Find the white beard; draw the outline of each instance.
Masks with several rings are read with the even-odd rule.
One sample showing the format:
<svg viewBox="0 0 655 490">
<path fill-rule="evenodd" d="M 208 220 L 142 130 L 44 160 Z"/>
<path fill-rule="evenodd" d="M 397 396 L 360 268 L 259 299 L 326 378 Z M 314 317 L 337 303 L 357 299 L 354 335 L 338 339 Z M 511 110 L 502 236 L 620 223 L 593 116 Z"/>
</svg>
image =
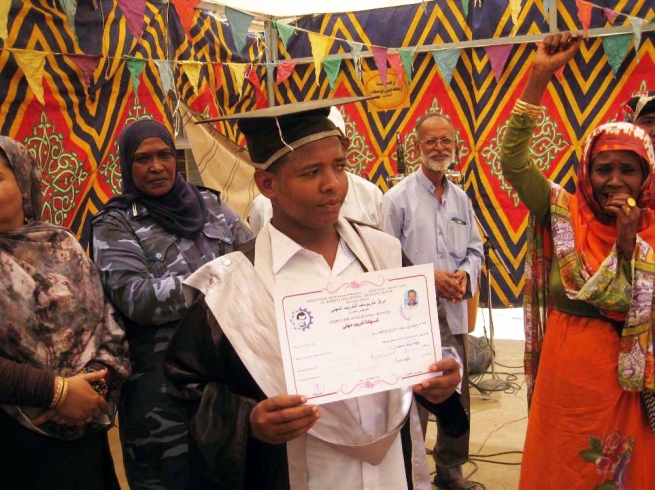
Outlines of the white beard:
<svg viewBox="0 0 655 490">
<path fill-rule="evenodd" d="M 445 172 L 451 165 L 454 161 L 455 157 L 455 153 L 454 148 L 449 158 L 440 161 L 433 159 L 424 156 L 427 167 L 436 172 Z"/>
</svg>

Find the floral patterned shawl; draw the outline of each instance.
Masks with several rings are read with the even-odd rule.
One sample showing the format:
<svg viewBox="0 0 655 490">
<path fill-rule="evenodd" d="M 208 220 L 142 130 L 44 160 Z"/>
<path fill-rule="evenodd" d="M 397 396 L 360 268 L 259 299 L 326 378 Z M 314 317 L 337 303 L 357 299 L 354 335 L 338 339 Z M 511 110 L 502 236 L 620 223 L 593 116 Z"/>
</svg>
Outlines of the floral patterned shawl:
<svg viewBox="0 0 655 490">
<path fill-rule="evenodd" d="M 529 400 L 534 386 L 549 307 L 548 283 L 552 253 L 557 255 L 563 287 L 569 299 L 587 302 L 595 307 L 607 318 L 624 323 L 618 363 L 618 382 L 625 390 L 644 391 L 655 391 L 654 348 L 655 337 L 652 318 L 655 318 L 655 238 L 654 213 L 649 208 L 655 185 L 652 168 L 655 163 L 655 155 L 649 139 L 644 131 L 628 123 L 611 123 L 599 127 L 589 137 L 579 166 L 577 191 L 573 196 L 555 184 L 551 187 L 551 222 L 550 230 L 531 220 L 526 268 L 526 288 L 524 297 L 526 341 L 525 365 Z M 635 251 L 631 260 L 632 281 L 623 274 L 616 246 L 616 227 L 612 224 L 603 224 L 596 217 L 595 210 L 600 209 L 593 197 L 589 178 L 592 150 L 599 137 L 608 133 L 625 142 L 622 149 L 632 150 L 636 144 L 642 145 L 638 153 L 646 156 L 650 164 L 638 199 L 641 215 Z M 591 276 L 584 269 L 590 264 L 594 272 Z"/>
<path fill-rule="evenodd" d="M 26 224 L 20 228 L 0 234 L 0 356 L 10 360 L 53 371 L 62 376 L 71 376 L 92 362 L 102 363 L 112 369 L 117 385 L 129 375 L 129 359 L 123 328 L 115 322 L 110 304 L 105 300 L 102 287 L 95 267 L 73 235 L 67 230 L 41 221 L 41 202 L 40 173 L 38 164 L 23 145 L 5 137 L 0 137 L 0 147 L 4 152 L 15 175 L 22 194 Z M 45 410 L 32 407 L 3 405 L 3 409 L 24 426 L 38 433 L 63 439 L 74 439 L 111 424 L 110 418 L 103 414 L 85 427 L 68 427 L 49 422 L 37 427 L 30 422 Z M 114 406 L 116 392 L 109 397 L 110 407 Z"/>
</svg>

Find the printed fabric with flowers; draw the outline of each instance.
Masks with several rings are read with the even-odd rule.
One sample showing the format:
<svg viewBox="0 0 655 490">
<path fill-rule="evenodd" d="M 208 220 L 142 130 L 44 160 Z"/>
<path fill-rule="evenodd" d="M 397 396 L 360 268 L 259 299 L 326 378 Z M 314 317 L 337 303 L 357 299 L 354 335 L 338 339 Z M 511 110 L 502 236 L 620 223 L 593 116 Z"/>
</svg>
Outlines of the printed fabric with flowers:
<svg viewBox="0 0 655 490">
<path fill-rule="evenodd" d="M 631 437 L 623 437 L 617 429 L 616 431 L 604 437 L 602 441 L 595 437 L 590 437 L 590 448 L 584 450 L 579 453 L 585 461 L 596 465 L 596 469 L 599 475 L 607 475 L 607 479 L 600 485 L 596 486 L 594 490 L 626 490 L 626 476 L 632 453 L 635 440 Z"/>
</svg>

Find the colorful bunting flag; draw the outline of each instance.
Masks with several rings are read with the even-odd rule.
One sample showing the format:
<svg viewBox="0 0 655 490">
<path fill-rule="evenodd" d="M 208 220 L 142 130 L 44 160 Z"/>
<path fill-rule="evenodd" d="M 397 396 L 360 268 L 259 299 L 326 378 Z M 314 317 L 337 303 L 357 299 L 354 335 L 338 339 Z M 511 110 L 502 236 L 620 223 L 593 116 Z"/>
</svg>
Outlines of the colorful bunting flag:
<svg viewBox="0 0 655 490">
<path fill-rule="evenodd" d="M 350 48 L 353 60 L 355 71 L 357 77 L 361 82 L 362 78 L 361 54 L 363 48 L 363 44 L 355 42 L 347 41 Z"/>
<path fill-rule="evenodd" d="M 407 77 L 408 83 L 411 83 L 413 76 L 413 60 L 415 52 L 415 49 L 407 48 L 399 48 L 398 52 L 402 61 L 405 72 L 405 76 Z"/>
<path fill-rule="evenodd" d="M 214 92 L 218 92 L 218 90 L 222 87 L 223 83 L 223 75 L 222 64 L 221 62 L 218 62 L 214 63 L 214 71 L 215 85 Z"/>
<path fill-rule="evenodd" d="M 592 4 L 583 0 L 576 0 L 577 9 L 577 13 L 578 17 L 582 24 L 585 34 L 585 38 L 588 38 L 588 32 L 591 22 L 591 18 L 593 6 Z"/>
<path fill-rule="evenodd" d="M 602 37 L 603 47 L 613 72 L 616 75 L 626 55 L 633 37 L 632 34 L 621 34 L 614 36 L 606 36 Z"/>
<path fill-rule="evenodd" d="M 521 0 L 509 0 L 512 20 L 515 27 L 518 26 L 519 22 L 519 17 L 521 9 Z"/>
<path fill-rule="evenodd" d="M 503 45 L 496 45 L 484 47 L 486 53 L 490 60 L 491 66 L 497 83 L 500 82 L 506 62 L 514 46 L 510 44 L 505 44 Z"/>
<path fill-rule="evenodd" d="M 194 20 L 195 12 L 195 8 L 200 2 L 200 0 L 171 0 L 175 8 L 183 28 L 186 33 L 189 34 Z"/>
<path fill-rule="evenodd" d="M 247 77 L 248 80 L 252 85 L 255 92 L 256 101 L 256 105 L 257 109 L 262 109 L 268 107 L 267 97 L 263 91 L 258 77 L 255 69 L 252 66 L 249 70 Z"/>
<path fill-rule="evenodd" d="M 234 75 L 235 79 L 235 87 L 240 95 L 242 94 L 243 86 L 245 78 L 245 71 L 246 65 L 241 63 L 227 63 L 228 67 Z"/>
<path fill-rule="evenodd" d="M 138 89 L 140 82 L 140 76 L 146 64 L 146 60 L 138 58 L 129 58 L 126 60 L 126 64 L 131 76 L 131 79 L 135 93 L 138 93 Z"/>
<path fill-rule="evenodd" d="M 165 97 L 174 85 L 172 68 L 171 62 L 167 60 L 155 60 L 155 63 L 159 71 L 161 81 L 164 94 Z"/>
<path fill-rule="evenodd" d="M 26 50 L 20 49 L 13 52 L 18 65 L 23 72 L 27 80 L 28 84 L 38 101 L 45 106 L 43 83 L 43 75 L 47 53 L 40 51 Z"/>
<path fill-rule="evenodd" d="M 235 46 L 238 52 L 242 51 L 246 45 L 248 31 L 251 23 L 254 18 L 254 16 L 226 6 L 225 11 L 226 17 L 231 28 L 232 35 Z"/>
<path fill-rule="evenodd" d="M 289 78 L 295 67 L 297 63 L 296 61 L 284 61 L 279 63 L 277 67 L 276 80 L 276 84 L 278 85 L 282 83 Z"/>
<path fill-rule="evenodd" d="M 628 16 L 632 26 L 633 30 L 634 43 L 635 47 L 635 51 L 638 58 L 638 52 L 641 40 L 642 34 L 643 23 L 643 19 L 632 16 Z"/>
<path fill-rule="evenodd" d="M 128 29 L 134 38 L 138 39 L 140 38 L 144 28 L 144 20 L 146 9 L 146 4 L 145 0 L 118 0 L 118 5 L 121 9 L 126 19 Z"/>
<path fill-rule="evenodd" d="M 400 55 L 397 51 L 396 53 L 389 53 L 387 57 L 387 61 L 394 71 L 396 75 L 397 86 L 402 86 L 404 79 L 404 72 L 403 63 Z"/>
<path fill-rule="evenodd" d="M 446 85 L 449 86 L 452 79 L 453 73 L 460 56 L 461 48 L 456 49 L 452 49 L 436 51 L 431 52 Z"/>
<path fill-rule="evenodd" d="M 314 60 L 315 74 L 317 86 L 319 83 L 319 78 L 321 67 L 322 62 L 325 56 L 326 51 L 329 40 L 329 37 L 309 32 L 308 35 L 311 46 L 312 55 Z"/>
<path fill-rule="evenodd" d="M 613 23 L 614 19 L 620 15 L 619 13 L 609 8 L 603 8 L 603 17 L 604 17 L 611 23 Z"/>
<path fill-rule="evenodd" d="M 335 58 L 324 59 L 322 63 L 328 79 L 331 90 L 334 90 L 337 78 L 338 78 L 340 68 L 342 60 L 342 57 L 333 57 Z"/>
<path fill-rule="evenodd" d="M 373 45 L 372 50 L 375 64 L 380 74 L 382 83 L 386 88 L 387 76 L 387 59 L 388 53 L 386 47 L 374 46 Z"/>
<path fill-rule="evenodd" d="M 274 24 L 278 32 L 279 37 L 283 44 L 286 50 L 288 41 L 295 31 L 295 27 L 291 25 L 283 24 L 285 23 L 276 22 Z"/>
<path fill-rule="evenodd" d="M 6 40 L 8 37 L 8 30 L 9 12 L 12 4 L 12 0 L 0 0 L 0 39 Z"/>
<path fill-rule="evenodd" d="M 464 16 L 465 17 L 469 16 L 468 15 L 469 9 L 469 4 L 470 0 L 461 0 Z"/>
<path fill-rule="evenodd" d="M 66 15 L 68 23 L 73 33 L 75 33 L 75 17 L 77 9 L 77 0 L 59 0 L 59 2 Z M 11 0 L 9 0 L 8 4 L 11 4 Z"/>
<path fill-rule="evenodd" d="M 85 82 L 88 88 L 90 87 L 93 75 L 100 61 L 100 55 L 90 55 L 70 54 L 69 57 L 83 73 Z"/>
<path fill-rule="evenodd" d="M 202 63 L 195 61 L 181 61 L 180 63 L 183 70 L 192 86 L 195 93 L 197 93 L 198 86 L 200 77 L 200 72 L 202 65 Z"/>
</svg>

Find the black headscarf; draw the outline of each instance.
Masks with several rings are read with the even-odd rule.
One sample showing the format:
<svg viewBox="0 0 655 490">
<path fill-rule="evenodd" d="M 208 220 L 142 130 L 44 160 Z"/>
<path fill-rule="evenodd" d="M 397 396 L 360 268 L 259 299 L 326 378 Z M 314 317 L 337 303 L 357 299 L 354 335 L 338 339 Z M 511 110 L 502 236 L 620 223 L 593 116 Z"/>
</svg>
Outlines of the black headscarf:
<svg viewBox="0 0 655 490">
<path fill-rule="evenodd" d="M 133 201 L 137 201 L 145 206 L 150 216 L 169 233 L 186 238 L 193 238 L 202 230 L 207 219 L 207 209 L 202 196 L 196 186 L 185 181 L 183 177 L 176 171 L 175 183 L 170 191 L 166 195 L 159 197 L 151 197 L 144 194 L 137 189 L 132 178 L 132 166 L 134 154 L 141 143 L 147 138 L 156 137 L 166 143 L 175 155 L 176 151 L 172 136 L 167 128 L 156 120 L 143 119 L 130 124 L 124 128 L 119 137 L 119 152 L 123 191 L 122 195 L 113 198 L 105 205 L 105 209 L 117 208 L 126 209 L 131 206 Z"/>
</svg>

